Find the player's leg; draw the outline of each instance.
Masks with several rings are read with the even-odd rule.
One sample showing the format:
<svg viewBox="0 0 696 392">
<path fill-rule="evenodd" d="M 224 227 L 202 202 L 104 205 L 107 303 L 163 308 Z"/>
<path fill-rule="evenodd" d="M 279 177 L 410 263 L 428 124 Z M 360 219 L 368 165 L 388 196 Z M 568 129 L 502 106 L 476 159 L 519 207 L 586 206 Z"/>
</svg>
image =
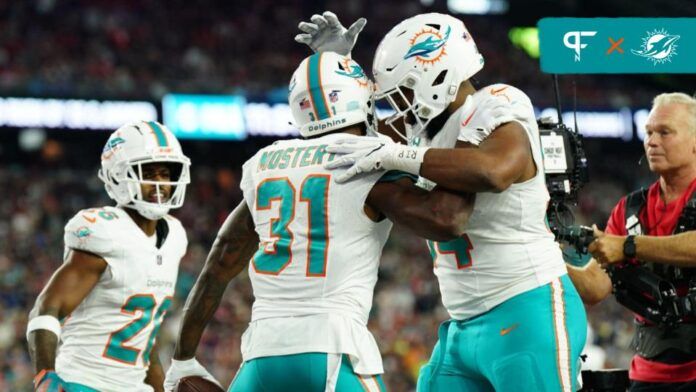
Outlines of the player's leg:
<svg viewBox="0 0 696 392">
<path fill-rule="evenodd" d="M 479 326 L 477 321 L 469 322 L 459 322 L 451 320 L 442 324 L 439 330 L 439 339 L 434 348 L 429 362 L 420 369 L 417 385 L 417 392 L 435 392 L 468 391 L 493 392 L 493 387 L 486 379 L 477 376 L 470 366 L 474 361 L 473 351 L 477 344 Z"/>
<path fill-rule="evenodd" d="M 338 392 L 385 392 L 386 388 L 381 375 L 360 375 L 355 373 L 350 360 L 347 355 L 343 355 L 329 354 L 329 362 L 327 366 L 329 370 L 329 375 L 327 381 L 327 390 Z M 335 376 L 331 375 L 331 369 L 338 370 Z"/>
<path fill-rule="evenodd" d="M 488 342 L 480 348 L 477 361 L 480 365 L 483 373 L 489 378 L 497 391 L 518 391 L 523 390 L 546 391 L 573 391 L 578 389 L 577 381 L 580 352 L 585 344 L 587 322 L 585 312 L 580 298 L 568 277 L 564 276 L 549 284 L 516 296 L 501 304 L 484 315 L 486 327 L 484 333 Z"/>
<path fill-rule="evenodd" d="M 327 353 L 304 353 L 300 354 L 257 358 L 244 362 L 227 392 L 295 391 L 324 392 L 326 387 L 327 373 Z"/>
</svg>

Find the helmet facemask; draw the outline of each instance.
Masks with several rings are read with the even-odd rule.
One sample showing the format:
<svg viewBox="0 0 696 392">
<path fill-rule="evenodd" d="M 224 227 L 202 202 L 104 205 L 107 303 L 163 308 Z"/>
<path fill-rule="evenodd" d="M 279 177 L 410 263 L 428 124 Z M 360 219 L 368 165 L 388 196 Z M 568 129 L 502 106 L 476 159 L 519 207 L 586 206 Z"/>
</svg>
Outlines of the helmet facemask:
<svg viewBox="0 0 696 392">
<path fill-rule="evenodd" d="M 431 120 L 444 110 L 435 108 L 425 103 L 419 101 L 417 91 L 420 80 L 418 75 L 414 75 L 408 74 L 392 88 L 375 94 L 375 100 L 385 99 L 396 113 L 385 119 L 385 123 L 391 127 L 397 134 L 410 144 L 414 140 L 423 136 L 427 127 Z M 404 133 L 400 127 L 398 121 L 402 121 Z"/>
<path fill-rule="evenodd" d="M 107 191 L 112 198 L 116 200 L 119 206 L 135 209 L 145 218 L 153 220 L 159 219 L 166 215 L 170 209 L 175 209 L 182 206 L 185 198 L 186 185 L 190 183 L 190 162 L 187 157 L 170 156 L 164 157 L 151 157 L 120 162 L 107 172 L 100 170 L 99 177 L 104 181 Z M 170 181 L 149 180 L 143 176 L 143 167 L 149 164 L 165 164 L 170 170 Z M 154 191 L 157 199 L 153 201 L 149 200 L 147 196 L 143 194 L 143 185 L 154 186 Z M 169 193 L 165 195 L 165 187 L 169 187 Z"/>
</svg>

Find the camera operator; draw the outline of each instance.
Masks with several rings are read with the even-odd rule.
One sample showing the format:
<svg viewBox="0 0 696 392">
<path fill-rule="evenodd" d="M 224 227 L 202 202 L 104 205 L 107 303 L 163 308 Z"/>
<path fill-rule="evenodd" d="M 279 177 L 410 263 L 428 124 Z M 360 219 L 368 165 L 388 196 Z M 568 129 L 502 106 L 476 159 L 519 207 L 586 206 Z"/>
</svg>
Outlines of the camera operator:
<svg viewBox="0 0 696 392">
<path fill-rule="evenodd" d="M 636 313 L 636 334 L 631 346 L 637 351 L 630 366 L 631 391 L 696 391 L 696 312 L 693 306 L 696 302 L 696 191 L 696 99 L 681 93 L 666 93 L 656 96 L 646 124 L 645 153 L 651 171 L 659 175 L 659 179 L 646 190 L 638 190 L 621 199 L 612 212 L 604 232 L 594 227 L 595 240 L 588 246 L 593 258 L 588 268 L 572 270 L 571 276 L 580 293 L 596 299 L 608 296 L 611 282 L 618 302 Z M 598 268 L 595 262 L 605 268 L 607 273 Z"/>
</svg>

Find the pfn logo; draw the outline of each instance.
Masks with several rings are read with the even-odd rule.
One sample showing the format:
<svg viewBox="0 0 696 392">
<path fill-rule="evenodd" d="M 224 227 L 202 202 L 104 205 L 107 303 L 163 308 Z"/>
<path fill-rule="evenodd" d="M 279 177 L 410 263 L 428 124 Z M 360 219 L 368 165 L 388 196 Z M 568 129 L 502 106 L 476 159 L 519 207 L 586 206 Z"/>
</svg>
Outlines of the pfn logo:
<svg viewBox="0 0 696 392">
<path fill-rule="evenodd" d="M 565 34 L 563 40 L 565 46 L 575 51 L 575 61 L 578 62 L 581 60 L 581 50 L 587 47 L 588 44 L 581 42 L 581 37 L 591 37 L 596 35 L 597 31 L 572 31 Z"/>
</svg>

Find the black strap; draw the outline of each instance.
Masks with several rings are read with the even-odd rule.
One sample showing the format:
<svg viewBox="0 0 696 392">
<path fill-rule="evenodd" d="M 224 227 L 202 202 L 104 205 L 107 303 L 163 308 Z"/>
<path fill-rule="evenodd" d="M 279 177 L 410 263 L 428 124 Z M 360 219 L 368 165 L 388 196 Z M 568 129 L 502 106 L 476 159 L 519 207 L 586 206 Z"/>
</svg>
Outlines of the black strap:
<svg viewBox="0 0 696 392">
<path fill-rule="evenodd" d="M 683 209 L 678 220 L 677 226 L 675 227 L 674 234 L 679 234 L 691 230 L 696 230 L 696 192 L 693 192 L 690 197 Z"/>
<path fill-rule="evenodd" d="M 628 233 L 632 235 L 632 230 L 638 226 L 639 230 L 638 234 L 644 234 L 645 232 L 644 228 L 638 218 L 641 210 L 646 203 L 648 190 L 647 188 L 642 188 L 635 191 L 626 196 L 625 219 L 625 226 Z M 635 216 L 635 221 L 630 221 L 631 216 Z"/>
<path fill-rule="evenodd" d="M 169 228 L 166 219 L 158 219 L 156 226 L 156 234 L 157 238 L 156 242 L 156 246 L 159 250 L 166 240 L 169 232 Z"/>
</svg>

